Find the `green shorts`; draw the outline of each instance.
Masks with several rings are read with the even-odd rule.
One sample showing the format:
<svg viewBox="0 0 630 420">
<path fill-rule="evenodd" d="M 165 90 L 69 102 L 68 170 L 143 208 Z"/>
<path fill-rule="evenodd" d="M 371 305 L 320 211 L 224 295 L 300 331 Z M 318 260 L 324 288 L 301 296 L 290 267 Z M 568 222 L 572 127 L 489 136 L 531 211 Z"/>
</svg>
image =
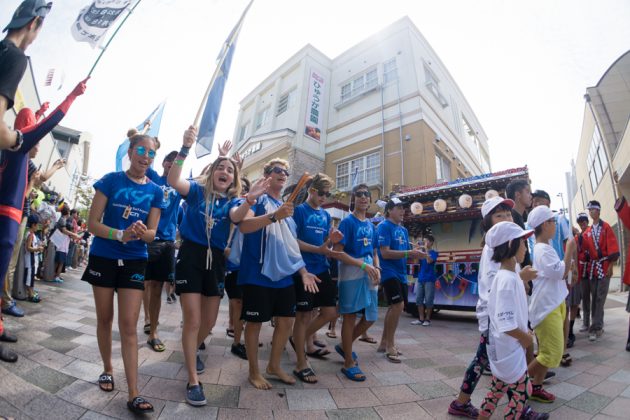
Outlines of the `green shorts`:
<svg viewBox="0 0 630 420">
<path fill-rule="evenodd" d="M 548 368 L 554 368 L 559 366 L 564 350 L 564 332 L 563 328 L 566 315 L 566 306 L 564 301 L 559 306 L 546 316 L 544 320 L 537 326 L 534 329 L 538 342 L 538 354 L 536 359 L 539 363 Z"/>
</svg>

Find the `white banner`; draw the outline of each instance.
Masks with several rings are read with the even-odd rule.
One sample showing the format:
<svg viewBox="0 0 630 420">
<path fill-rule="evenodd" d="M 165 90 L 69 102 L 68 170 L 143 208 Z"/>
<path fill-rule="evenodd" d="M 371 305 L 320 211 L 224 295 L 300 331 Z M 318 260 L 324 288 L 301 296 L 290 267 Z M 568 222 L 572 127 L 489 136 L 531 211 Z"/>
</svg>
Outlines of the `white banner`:
<svg viewBox="0 0 630 420">
<path fill-rule="evenodd" d="M 319 142 L 321 138 L 322 120 L 323 116 L 324 80 L 321 76 L 312 70 L 309 79 L 309 90 L 307 103 L 305 129 L 304 134 L 309 137 Z"/>
<path fill-rule="evenodd" d="M 130 4 L 132 0 L 94 0 L 90 5 L 83 8 L 72 26 L 72 34 L 75 39 L 80 42 L 88 42 L 94 48 L 98 45 L 108 30 L 116 20 Z"/>
</svg>

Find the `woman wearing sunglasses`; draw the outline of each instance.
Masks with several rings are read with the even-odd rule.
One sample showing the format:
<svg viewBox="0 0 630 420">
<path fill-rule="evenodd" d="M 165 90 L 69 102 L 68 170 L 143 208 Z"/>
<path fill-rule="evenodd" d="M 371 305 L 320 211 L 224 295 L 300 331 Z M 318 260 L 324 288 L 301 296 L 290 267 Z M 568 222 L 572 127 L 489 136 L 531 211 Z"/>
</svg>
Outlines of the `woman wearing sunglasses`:
<svg viewBox="0 0 630 420">
<path fill-rule="evenodd" d="M 155 157 L 156 139 L 146 135 L 135 135 L 130 138 L 129 154 L 130 168 L 124 172 L 113 172 L 106 175 L 94 184 L 95 193 L 88 219 L 88 229 L 95 237 L 91 247 L 88 265 L 81 279 L 92 285 L 97 317 L 97 341 L 105 369 L 97 381 L 102 391 L 110 392 L 114 390 L 112 358 L 112 325 L 114 314 L 114 292 L 118 292 L 118 318 L 121 341 L 121 349 L 129 395 L 128 408 L 136 414 L 153 413 L 153 405 L 138 395 L 137 379 L 138 353 L 136 328 L 143 296 L 145 268 L 147 263 L 147 244 L 153 241 L 163 205 L 163 194 L 161 189 L 144 175 Z"/>
<path fill-rule="evenodd" d="M 216 322 L 225 277 L 226 265 L 224 253 L 230 232 L 230 217 L 236 224 L 240 221 L 265 188 L 262 182 L 255 183 L 243 201 L 239 198 L 241 190 L 238 163 L 225 156 L 220 156 L 198 178 L 189 181 L 181 177 L 183 163 L 197 136 L 197 129 L 191 126 L 184 134 L 183 145 L 169 172 L 167 181 L 181 196 L 186 197 L 187 208 L 180 226 L 180 235 L 183 241 L 178 253 L 176 269 L 176 292 L 180 297 L 183 314 L 182 343 L 188 377 L 186 400 L 192 406 L 204 406 L 207 402 L 198 375 L 204 372 L 205 366 L 197 350 Z"/>
</svg>

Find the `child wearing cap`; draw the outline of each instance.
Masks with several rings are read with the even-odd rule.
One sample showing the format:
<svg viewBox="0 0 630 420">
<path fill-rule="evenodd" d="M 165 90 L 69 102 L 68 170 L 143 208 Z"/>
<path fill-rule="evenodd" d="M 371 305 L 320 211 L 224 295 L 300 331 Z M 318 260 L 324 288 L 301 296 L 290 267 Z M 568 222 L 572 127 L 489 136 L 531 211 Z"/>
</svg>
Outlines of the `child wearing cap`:
<svg viewBox="0 0 630 420">
<path fill-rule="evenodd" d="M 489 319 L 488 304 L 489 294 L 496 275 L 500 268 L 500 263 L 492 260 L 493 250 L 488 244 L 484 237 L 482 252 L 479 265 L 478 284 L 479 296 L 476 311 L 481 336 L 475 356 L 468 366 L 457 399 L 453 400 L 449 406 L 448 413 L 452 415 L 471 418 L 478 418 L 479 410 L 471 404 L 470 400 L 483 372 L 489 368 L 487 348 L 490 321 Z M 512 222 L 512 209 L 514 205 L 513 200 L 497 196 L 484 201 L 481 210 L 483 219 L 481 225 L 483 232 L 489 232 L 491 228 L 501 222 Z M 520 270 L 520 277 L 524 284 L 535 278 L 536 272 L 529 265 Z M 527 406 L 523 415 L 530 418 L 544 418 Z"/>
<path fill-rule="evenodd" d="M 545 403 L 552 403 L 556 396 L 543 389 L 542 383 L 549 368 L 558 367 L 562 358 L 564 347 L 564 336 L 563 329 L 566 312 L 565 298 L 569 295 L 565 279 L 571 267 L 571 261 L 575 248 L 575 243 L 572 239 L 567 242 L 564 260 L 560 260 L 558 255 L 550 243 L 555 234 L 556 229 L 555 214 L 546 206 L 538 206 L 531 211 L 528 217 L 528 223 L 535 231 L 536 241 L 533 264 L 538 273 L 533 282 L 531 299 L 529 307 L 530 323 L 536 334 L 538 341 L 538 356 L 530 362 L 528 370 L 533 382 L 533 388 L 531 399 Z"/>
<path fill-rule="evenodd" d="M 508 393 L 510 400 L 504 411 L 504 418 L 520 418 L 525 410 L 525 404 L 532 390 L 530 379 L 528 375 L 525 349 L 532 344 L 533 338 L 527 327 L 528 316 L 527 297 L 524 283 L 517 272 L 517 265 L 522 263 L 527 249 L 526 238 L 532 234 L 531 230 L 525 231 L 513 222 L 504 221 L 498 223 L 489 230 L 485 238 L 487 246 L 492 249 L 492 261 L 500 264 L 488 296 L 488 313 L 490 324 L 488 352 L 489 361 L 493 374 L 491 388 L 483 402 L 479 414 L 479 419 L 490 419 L 504 393 Z"/>
</svg>

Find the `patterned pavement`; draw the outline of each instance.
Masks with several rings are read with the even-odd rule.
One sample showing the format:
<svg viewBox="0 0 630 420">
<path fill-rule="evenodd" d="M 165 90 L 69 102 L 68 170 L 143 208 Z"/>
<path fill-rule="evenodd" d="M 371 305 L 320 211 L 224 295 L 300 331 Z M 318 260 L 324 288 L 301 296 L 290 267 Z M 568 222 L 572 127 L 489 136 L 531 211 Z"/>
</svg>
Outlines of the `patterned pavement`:
<svg viewBox="0 0 630 420">
<path fill-rule="evenodd" d="M 181 420 L 191 418 L 226 419 L 404 419 L 449 418 L 446 409 L 458 390 L 463 373 L 476 348 L 478 337 L 474 315 L 469 313 L 441 312 L 430 327 L 412 326 L 410 315 L 403 315 L 397 336 L 404 363 L 394 365 L 375 351 L 376 345 L 358 343 L 356 349 L 367 380 L 361 383 L 350 382 L 339 372 L 343 360 L 333 352 L 325 361 L 313 360 L 312 365 L 320 380 L 314 385 L 299 383 L 291 387 L 273 380 L 274 389 L 267 391 L 256 390 L 247 382 L 247 362 L 232 356 L 229 347 L 231 340 L 224 335 L 227 322 L 227 302 L 224 298 L 214 333 L 206 341 L 207 349 L 202 352 L 207 369 L 201 376 L 208 404 L 201 408 L 190 407 L 184 401 L 186 378 L 180 340 L 180 305 L 162 304 L 160 335 L 167 348 L 163 353 L 155 353 L 145 344 L 139 346 L 139 383 L 141 395 L 146 397 L 156 406 L 153 418 Z M 108 394 L 99 390 L 95 382 L 102 369 L 95 334 L 96 319 L 90 287 L 78 280 L 80 271 L 65 274 L 66 282 L 60 286 L 37 283 L 43 301 L 38 304 L 19 302 L 28 314 L 23 318 L 5 317 L 8 329 L 18 334 L 20 343 L 11 345 L 21 356 L 16 364 L 0 363 L 0 415 L 23 419 L 84 419 L 133 418 L 126 405 L 127 396 L 116 319 L 114 323 L 114 359 L 116 390 Z M 537 411 L 551 411 L 553 419 L 587 419 L 630 418 L 630 354 L 624 350 L 629 317 L 624 308 L 627 294 L 611 293 L 607 302 L 605 335 L 597 342 L 591 344 L 581 332 L 571 353 L 574 361 L 571 367 L 555 369 L 557 375 L 546 387 L 558 397 L 553 404 L 531 403 Z M 266 325 L 261 334 L 262 347 L 258 356 L 265 361 L 270 352 L 271 328 Z M 479 405 L 487 389 L 489 377 L 484 376 L 473 396 L 473 404 Z M 283 354 L 283 367 L 289 372 L 294 368 L 295 356 L 292 350 Z M 383 312 L 380 320 L 369 332 L 376 337 L 381 335 Z M 140 317 L 138 332 L 139 342 L 145 343 Z M 493 418 L 502 418 L 498 409 Z M 332 347 L 338 340 L 327 340 Z"/>
</svg>

